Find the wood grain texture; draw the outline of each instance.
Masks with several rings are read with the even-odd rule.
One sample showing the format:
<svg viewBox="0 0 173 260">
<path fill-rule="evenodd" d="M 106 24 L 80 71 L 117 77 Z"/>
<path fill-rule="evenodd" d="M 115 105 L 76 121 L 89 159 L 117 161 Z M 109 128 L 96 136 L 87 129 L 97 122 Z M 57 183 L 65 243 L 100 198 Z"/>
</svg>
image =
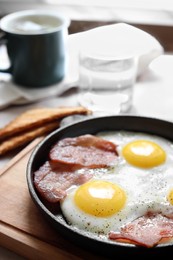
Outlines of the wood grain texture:
<svg viewBox="0 0 173 260">
<path fill-rule="evenodd" d="M 32 200 L 29 193 L 26 180 L 26 168 L 29 157 L 33 148 L 42 139 L 37 139 L 29 145 L 14 158 L 9 163 L 0 173 L 0 188 L 1 192 L 0 201 L 1 216 L 0 223 L 0 245 L 3 246 L 28 259 L 60 259 L 64 260 L 69 259 L 104 259 L 73 244 L 59 234 L 53 228 L 41 214 L 41 213 Z"/>
</svg>

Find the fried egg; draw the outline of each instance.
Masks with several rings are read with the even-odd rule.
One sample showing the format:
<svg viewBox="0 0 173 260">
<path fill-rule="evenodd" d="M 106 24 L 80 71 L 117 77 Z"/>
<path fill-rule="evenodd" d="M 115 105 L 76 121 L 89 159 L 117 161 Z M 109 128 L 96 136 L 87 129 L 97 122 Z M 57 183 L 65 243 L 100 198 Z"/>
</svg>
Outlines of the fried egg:
<svg viewBox="0 0 173 260">
<path fill-rule="evenodd" d="M 128 162 L 133 165 L 136 166 L 144 168 L 149 168 L 160 165 L 161 164 L 165 162 L 166 158 L 166 154 L 165 152 L 157 143 L 146 140 L 136 140 L 138 141 L 133 141 L 124 146 L 122 153 L 127 162 Z"/>
<path fill-rule="evenodd" d="M 90 169 L 94 174 L 92 179 L 88 182 L 80 186 L 75 186 L 69 189 L 67 197 L 61 203 L 61 210 L 67 222 L 77 228 L 97 234 L 107 235 L 110 230 L 119 231 L 122 226 L 144 215 L 148 212 L 161 213 L 166 216 L 173 216 L 173 145 L 170 141 L 158 136 L 149 134 L 124 131 L 118 131 L 114 132 L 103 132 L 97 135 L 112 142 L 116 143 L 119 156 L 115 166 L 108 169 Z"/>
</svg>

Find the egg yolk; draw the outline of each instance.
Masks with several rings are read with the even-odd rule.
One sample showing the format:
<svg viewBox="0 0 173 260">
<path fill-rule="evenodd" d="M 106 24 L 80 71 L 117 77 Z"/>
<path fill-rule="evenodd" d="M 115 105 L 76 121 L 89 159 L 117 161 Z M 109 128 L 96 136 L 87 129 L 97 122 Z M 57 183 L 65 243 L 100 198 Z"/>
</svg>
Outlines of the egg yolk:
<svg viewBox="0 0 173 260">
<path fill-rule="evenodd" d="M 173 188 L 169 193 L 167 197 L 167 200 L 171 203 L 169 204 L 173 205 Z"/>
<path fill-rule="evenodd" d="M 74 198 L 76 205 L 84 212 L 94 216 L 101 217 L 105 217 L 110 216 L 116 213 L 122 209 L 126 201 L 126 196 L 125 192 L 117 185 L 106 181 L 97 180 L 99 181 L 91 181 L 84 184 L 79 187 L 76 192 Z"/>
<path fill-rule="evenodd" d="M 127 162 L 135 166 L 143 168 L 149 168 L 160 165 L 161 164 L 166 160 L 166 154 L 164 150 L 158 145 L 155 143 L 151 141 L 143 140 L 139 140 L 128 143 L 124 148 L 123 147 L 122 153 Z"/>
</svg>

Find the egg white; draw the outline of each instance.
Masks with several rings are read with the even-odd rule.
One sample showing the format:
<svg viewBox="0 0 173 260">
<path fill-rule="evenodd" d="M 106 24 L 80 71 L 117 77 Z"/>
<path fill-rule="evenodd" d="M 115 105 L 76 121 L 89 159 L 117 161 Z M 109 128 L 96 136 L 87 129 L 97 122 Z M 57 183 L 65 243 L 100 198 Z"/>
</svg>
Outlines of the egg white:
<svg viewBox="0 0 173 260">
<path fill-rule="evenodd" d="M 77 186 L 73 186 L 68 192 L 67 196 L 61 203 L 61 209 L 64 216 L 68 223 L 80 229 L 94 233 L 106 235 L 110 230 L 119 231 L 122 226 L 132 221 L 141 216 L 145 215 L 148 211 L 161 213 L 167 216 L 173 216 L 173 207 L 166 199 L 169 190 L 173 188 L 173 145 L 170 141 L 158 136 L 144 133 L 140 133 L 124 131 L 117 131 L 115 132 L 104 132 L 98 134 L 98 136 L 116 143 L 119 155 L 118 160 L 114 168 L 110 169 L 102 169 L 92 170 L 95 174 L 92 180 L 105 180 L 117 184 L 126 192 L 127 198 L 125 205 L 119 212 L 108 217 L 96 217 L 82 211 L 74 202 L 74 196 Z M 149 140 L 158 144 L 166 153 L 166 161 L 159 166 L 148 169 L 139 168 L 128 164 L 122 155 L 122 149 L 125 144 L 138 139 Z"/>
</svg>

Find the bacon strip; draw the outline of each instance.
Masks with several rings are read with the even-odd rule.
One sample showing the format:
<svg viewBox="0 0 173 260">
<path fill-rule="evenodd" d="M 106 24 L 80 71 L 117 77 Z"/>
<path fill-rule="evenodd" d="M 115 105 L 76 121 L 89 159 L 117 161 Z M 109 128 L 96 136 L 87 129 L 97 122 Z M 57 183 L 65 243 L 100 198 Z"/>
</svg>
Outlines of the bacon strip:
<svg viewBox="0 0 173 260">
<path fill-rule="evenodd" d="M 70 165 L 75 165 L 81 167 L 95 168 L 102 167 L 106 167 L 110 166 L 116 161 L 118 154 L 116 150 L 116 146 L 115 144 L 111 142 L 95 136 L 91 135 L 86 135 L 81 136 L 77 137 L 71 138 L 66 138 L 61 140 L 54 145 L 50 152 L 50 159 L 53 161 L 62 163 Z"/>
<path fill-rule="evenodd" d="M 67 189 L 73 185 L 77 185 L 82 184 L 88 181 L 92 176 L 92 175 L 85 172 L 85 171 L 80 172 L 75 172 L 75 168 L 68 167 L 60 164 L 59 165 L 55 164 L 50 163 L 52 162 L 47 161 L 44 165 L 39 168 L 39 170 L 34 173 L 34 183 L 37 190 L 41 196 L 45 198 L 48 202 L 54 203 L 58 202 L 64 198 L 67 194 Z"/>
<path fill-rule="evenodd" d="M 117 158 L 117 153 L 115 144 L 98 137 L 90 135 L 84 135 L 79 137 L 69 138 L 64 138 L 54 145 L 49 154 L 50 156 L 50 160 L 44 163 L 34 174 L 34 183 L 36 188 L 40 195 L 48 201 L 54 203 L 59 201 L 63 199 L 67 194 L 67 190 L 73 185 L 78 185 L 82 184 L 86 182 L 92 178 L 93 174 L 88 173 L 88 168 L 98 168 L 107 167 L 111 165 Z"/>
<path fill-rule="evenodd" d="M 112 231 L 109 234 L 109 238 L 113 240 L 119 240 L 123 239 L 127 240 L 132 243 L 142 246 L 150 248 L 155 246 L 164 238 L 173 238 L 173 219 L 168 218 L 160 214 L 146 214 L 148 215 L 139 218 L 123 227 L 119 233 Z"/>
</svg>

